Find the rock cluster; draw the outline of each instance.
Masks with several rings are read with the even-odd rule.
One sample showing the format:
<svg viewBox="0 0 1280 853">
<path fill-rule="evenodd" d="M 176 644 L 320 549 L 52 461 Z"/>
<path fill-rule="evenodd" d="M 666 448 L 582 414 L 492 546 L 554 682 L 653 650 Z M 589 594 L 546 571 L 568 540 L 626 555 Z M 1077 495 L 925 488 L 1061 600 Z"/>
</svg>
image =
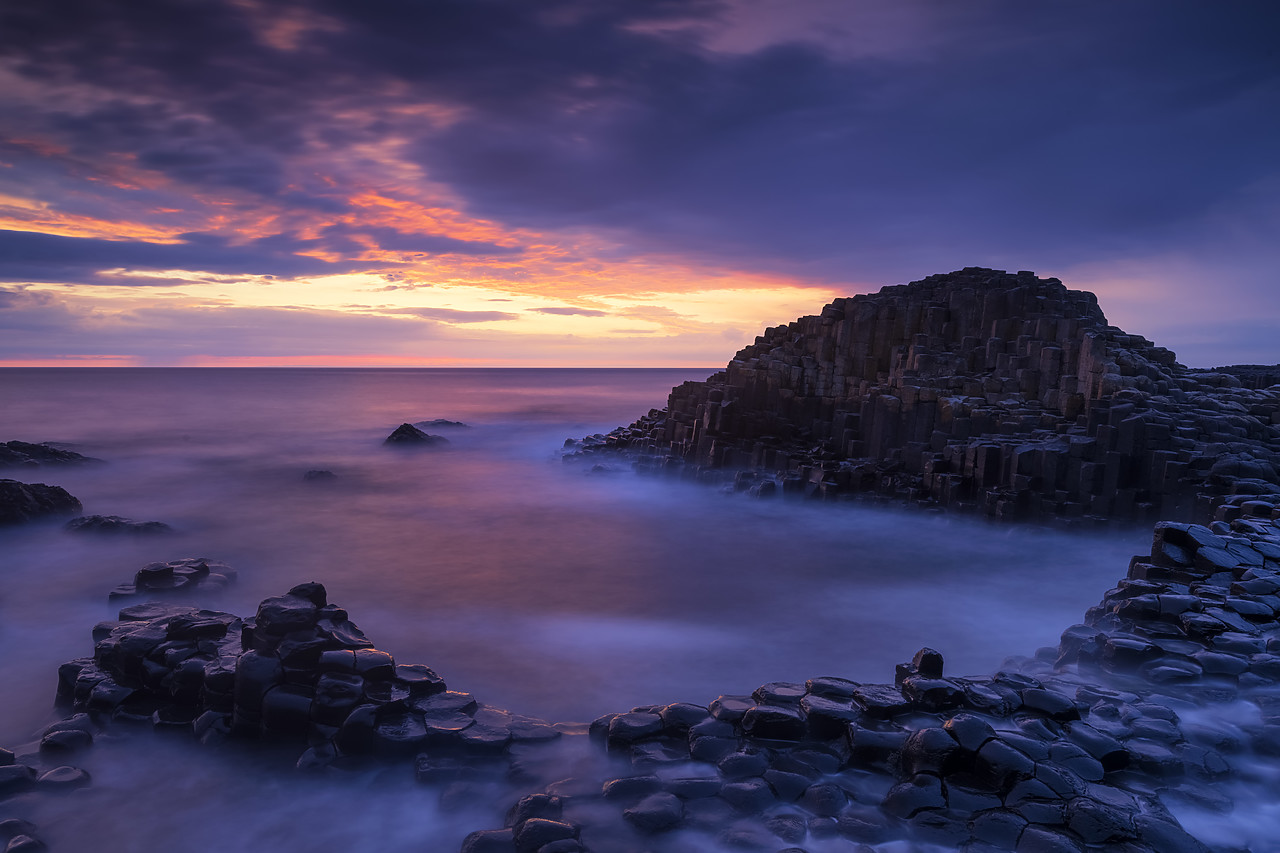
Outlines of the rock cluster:
<svg viewBox="0 0 1280 853">
<path fill-rule="evenodd" d="M 135 574 L 133 582 L 119 585 L 108 594 L 111 601 L 140 597 L 149 598 L 179 594 L 187 595 L 198 590 L 204 591 L 219 590 L 237 581 L 238 574 L 235 569 L 223 563 L 203 558 L 187 558 L 172 561 L 151 563 L 138 570 Z"/>
<path fill-rule="evenodd" d="M 81 502 L 61 487 L 42 484 L 27 484 L 8 479 L 0 479 L 0 526 L 21 523 L 45 516 L 73 514 L 82 510 Z"/>
<path fill-rule="evenodd" d="M 1259 388 L 1271 369 L 1234 367 L 1220 373 L 1188 370 L 1166 349 L 1108 324 L 1092 293 L 1067 290 L 1057 279 L 978 268 L 967 269 L 832 302 L 820 314 L 770 329 L 734 357 L 723 372 L 673 388 L 667 406 L 605 436 L 567 442 L 570 457 L 623 449 L 634 455 L 638 470 L 675 472 L 766 495 L 779 491 L 826 498 L 863 492 L 940 506 L 979 510 L 1001 518 L 1038 515 L 1065 518 L 1206 520 L 1226 495 L 1280 495 L 1280 388 Z"/>
<path fill-rule="evenodd" d="M 1150 556 L 1134 557 L 1129 574 L 1080 624 L 1065 630 L 1059 646 L 1006 662 L 1006 669 L 984 678 L 947 678 L 940 653 L 926 648 L 897 670 L 894 685 L 861 684 L 833 677 L 764 685 L 748 696 L 721 696 L 706 706 L 683 703 L 639 707 L 595 720 L 590 733 L 604 748 L 629 763 L 632 772 L 612 778 L 559 784 L 525 798 L 509 817 L 507 829 L 475 832 L 462 847 L 465 852 L 698 850 L 717 843 L 733 849 L 800 852 L 808 845 L 853 850 L 901 838 L 964 851 L 1110 851 L 1174 853 L 1209 849 L 1182 829 L 1165 804 L 1182 802 L 1219 810 L 1232 808 L 1217 788 L 1223 780 L 1253 773 L 1254 757 L 1280 751 L 1280 505 L 1255 501 L 1222 510 L 1213 528 L 1181 523 L 1157 524 Z M 1256 723 L 1244 724 L 1199 711 L 1239 700 L 1262 709 Z M 539 848 L 525 841 L 530 825 L 559 846 Z"/>
<path fill-rule="evenodd" d="M 65 663 L 59 670 L 57 700 L 59 706 L 100 719 L 146 723 L 158 729 L 190 731 L 204 741 L 233 737 L 298 742 L 307 746 L 298 766 L 313 770 L 370 756 L 416 760 L 416 772 L 422 781 L 439 781 L 466 774 L 485 764 L 500 763 L 513 746 L 555 740 L 561 733 L 546 723 L 481 704 L 469 693 L 450 691 L 443 680 L 427 666 L 398 664 L 389 653 L 376 649 L 342 609 L 327 602 L 326 589 L 319 583 L 304 583 L 283 595 L 262 601 L 255 616 L 244 620 L 230 613 L 152 602 L 122 608 L 118 619 L 94 627 L 94 656 Z M 143 569 L 178 579 L 184 567 L 211 573 L 205 561 L 179 561 Z"/>
<path fill-rule="evenodd" d="M 147 535 L 170 533 L 174 529 L 169 525 L 159 521 L 140 522 L 118 516 L 91 515 L 77 518 L 68 522 L 65 527 L 68 531 L 82 533 L 126 534 Z"/>
<path fill-rule="evenodd" d="M 470 694 L 453 692 L 426 666 L 404 666 L 375 648 L 315 582 L 262 602 L 254 618 L 153 602 L 123 609 L 118 620 L 94 628 L 95 654 L 59 669 L 58 703 L 79 714 L 45 732 L 51 750 L 88 746 L 93 724 L 108 719 L 190 731 L 205 741 L 234 737 L 290 741 L 306 746 L 298 767 L 313 769 L 377 760 L 414 762 L 417 779 L 455 791 L 481 777 L 527 785 L 502 828 L 476 831 L 463 842 L 463 853 L 684 853 L 713 847 L 793 853 L 905 842 L 966 851 L 1200 853 L 1209 849 L 1182 828 L 1170 808 L 1232 809 L 1222 784 L 1235 778 L 1260 783 L 1257 757 L 1280 755 L 1280 499 L 1223 503 L 1210 526 L 1165 521 L 1155 525 L 1151 553 L 1132 559 L 1127 576 L 1053 646 L 1009 661 L 994 676 L 949 676 L 940 652 L 924 648 L 886 684 L 859 683 L 832 676 L 765 684 L 749 695 L 722 695 L 705 705 L 682 702 L 642 706 L 596 719 L 584 732 L 608 761 L 573 765 L 572 774 L 537 772 L 526 751 L 569 730 L 482 705 Z M 1244 704 L 1257 713 L 1218 712 Z M 20 769 L 21 785 L 38 777 Z"/>
<path fill-rule="evenodd" d="M 403 423 L 392 432 L 384 441 L 385 445 L 409 447 L 446 445 L 450 442 L 441 436 L 434 436 L 429 434 L 409 423 Z"/>
<path fill-rule="evenodd" d="M 25 467 L 56 466 L 100 462 L 100 460 L 85 456 L 73 451 L 62 449 L 47 443 L 32 443 L 14 440 L 0 443 L 0 467 L 20 466 Z"/>
</svg>

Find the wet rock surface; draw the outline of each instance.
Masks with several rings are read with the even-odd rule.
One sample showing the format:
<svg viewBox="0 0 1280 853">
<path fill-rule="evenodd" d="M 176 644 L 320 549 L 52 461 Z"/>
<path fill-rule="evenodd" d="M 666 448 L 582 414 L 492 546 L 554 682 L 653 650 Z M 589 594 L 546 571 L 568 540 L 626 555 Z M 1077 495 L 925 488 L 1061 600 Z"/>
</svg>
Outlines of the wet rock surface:
<svg viewBox="0 0 1280 853">
<path fill-rule="evenodd" d="M 678 475 L 761 496 L 784 494 L 826 499 L 868 496 L 976 512 L 999 518 L 1049 517 L 1066 520 L 1208 521 L 1218 506 L 1280 493 L 1280 388 L 1274 367 L 1233 366 L 1218 372 L 1187 369 L 1168 350 L 1108 324 L 1092 293 L 1068 290 L 1057 280 L 975 267 L 832 302 L 820 314 L 770 329 L 734 357 L 722 373 L 672 389 L 666 406 L 610 433 L 566 442 L 566 458 L 605 468 L 621 451 L 638 472 Z"/>
<path fill-rule="evenodd" d="M 238 575 L 235 569 L 223 563 L 203 558 L 186 558 L 172 561 L 151 563 L 138 570 L 135 574 L 133 582 L 119 585 L 109 593 L 109 599 L 114 601 L 138 598 L 153 598 L 192 594 L 198 590 L 203 592 L 219 590 L 236 582 Z"/>
<path fill-rule="evenodd" d="M 81 502 L 61 487 L 42 484 L 28 484 L 9 479 L 0 479 L 0 526 L 22 523 L 44 517 L 77 513 L 82 510 Z"/>
<path fill-rule="evenodd" d="M 170 525 L 156 521 L 141 522 L 117 516 L 92 515 L 77 518 L 68 522 L 64 527 L 69 531 L 79 533 L 101 534 L 152 535 L 170 533 L 174 531 Z"/>
</svg>

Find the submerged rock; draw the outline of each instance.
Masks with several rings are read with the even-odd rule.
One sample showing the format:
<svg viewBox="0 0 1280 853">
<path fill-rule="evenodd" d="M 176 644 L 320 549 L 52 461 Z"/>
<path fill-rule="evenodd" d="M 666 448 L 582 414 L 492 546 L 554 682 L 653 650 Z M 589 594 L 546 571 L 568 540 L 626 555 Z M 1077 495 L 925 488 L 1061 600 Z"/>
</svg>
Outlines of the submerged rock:
<svg viewBox="0 0 1280 853">
<path fill-rule="evenodd" d="M 77 518 L 68 522 L 65 527 L 68 531 L 82 533 L 149 535 L 169 533 L 174 531 L 170 525 L 156 521 L 140 522 L 118 516 L 91 515 Z"/>
<path fill-rule="evenodd" d="M 0 526 L 20 523 L 47 516 L 72 514 L 83 510 L 80 501 L 60 487 L 43 484 L 26 484 L 9 479 L 0 479 Z"/>
<path fill-rule="evenodd" d="M 384 441 L 385 445 L 417 447 L 437 446 L 449 444 L 447 440 L 439 436 L 432 436 L 409 423 L 403 423 L 392 432 Z"/>
</svg>

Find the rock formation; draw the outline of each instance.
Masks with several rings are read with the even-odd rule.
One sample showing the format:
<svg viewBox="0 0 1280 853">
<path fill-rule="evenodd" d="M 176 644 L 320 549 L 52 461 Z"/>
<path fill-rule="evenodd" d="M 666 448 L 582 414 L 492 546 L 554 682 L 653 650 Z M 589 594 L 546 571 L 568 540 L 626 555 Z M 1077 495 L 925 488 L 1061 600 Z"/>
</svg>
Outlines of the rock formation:
<svg viewBox="0 0 1280 853">
<path fill-rule="evenodd" d="M 244 620 L 232 614 L 176 604 L 142 603 L 121 609 L 118 620 L 94 627 L 94 656 L 66 663 L 58 670 L 58 705 L 103 720 L 144 722 L 161 729 L 187 729 L 205 741 L 231 736 L 296 742 L 307 747 L 298 764 L 315 770 L 339 760 L 371 756 L 417 758 L 417 773 L 423 780 L 438 780 L 499 759 L 510 745 L 555 740 L 561 733 L 543 722 L 483 705 L 470 694 L 450 691 L 443 680 L 426 666 L 397 664 L 391 655 L 374 647 L 343 609 L 329 603 L 323 585 L 308 582 L 261 603 L 255 616 Z M 151 565 L 142 570 L 177 580 L 179 570 L 190 568 L 211 574 L 206 560 Z"/>
<path fill-rule="evenodd" d="M 238 572 L 226 564 L 204 558 L 187 558 L 165 562 L 156 562 L 148 564 L 136 572 L 132 583 L 122 584 L 114 588 L 107 597 L 113 601 L 138 597 L 156 597 L 178 595 L 190 595 L 198 590 L 204 592 L 220 590 L 237 581 Z"/>
<path fill-rule="evenodd" d="M 102 462 L 97 459 L 59 448 L 47 443 L 32 443 L 13 440 L 0 444 L 0 467 L 19 466 L 26 467 L 55 466 Z"/>
<path fill-rule="evenodd" d="M 156 521 L 140 522 L 118 516 L 89 515 L 70 520 L 65 526 L 68 531 L 80 533 L 149 535 L 170 533 L 174 530 L 170 525 Z"/>
<path fill-rule="evenodd" d="M 449 444 L 448 440 L 440 436 L 434 436 L 429 434 L 409 423 L 403 423 L 392 432 L 384 441 L 384 445 L 403 447 L 423 447 Z"/>
<path fill-rule="evenodd" d="M 1156 524 L 1150 553 L 1131 560 L 1127 576 L 1052 647 L 1008 660 L 994 676 L 949 676 L 940 653 L 927 648 L 897 668 L 893 683 L 865 684 L 832 675 L 763 685 L 749 695 L 722 695 L 707 704 L 652 704 L 601 717 L 588 727 L 550 725 L 483 705 L 468 693 L 452 692 L 428 666 L 403 666 L 374 646 L 314 582 L 262 602 L 254 618 L 155 602 L 135 605 L 94 629 L 94 655 L 60 667 L 57 700 L 72 716 L 44 730 L 39 759 L 60 765 L 54 776 L 39 772 L 33 759 L 0 751 L 0 784 L 17 790 L 89 781 L 62 757 L 90 745 L 100 725 L 139 721 L 164 730 L 184 730 L 207 742 L 236 737 L 298 744 L 300 769 L 359 766 L 370 761 L 412 762 L 419 782 L 437 786 L 442 798 L 486 796 L 476 782 L 526 786 L 502 828 L 474 831 L 463 844 L 464 853 L 629 853 L 644 851 L 849 849 L 898 840 L 966 851 L 1124 851 L 1128 853 L 1202 853 L 1210 849 L 1185 831 L 1170 811 L 1171 803 L 1230 811 L 1224 782 L 1257 779 L 1259 756 L 1280 752 L 1280 500 L 1240 503 L 1231 522 Z M 604 760 L 585 765 L 578 749 L 568 765 L 533 761 L 564 732 L 568 740 L 589 736 Z"/>
<path fill-rule="evenodd" d="M 639 470 L 673 472 L 768 495 L 776 490 L 826 498 L 868 492 L 930 505 L 979 510 L 1001 518 L 1041 515 L 1065 518 L 1209 520 L 1220 503 L 1280 492 L 1280 388 L 1260 387 L 1278 377 L 1272 368 L 1233 367 L 1217 372 L 1191 370 L 1177 363 L 1174 353 L 1108 324 L 1093 295 L 1032 274 L 971 268 L 832 302 L 820 314 L 768 329 L 716 375 L 672 389 L 667 406 L 609 434 L 566 443 L 571 456 L 630 451 Z"/>
<path fill-rule="evenodd" d="M 81 502 L 60 487 L 43 484 L 27 484 L 8 479 L 0 479 L 0 526 L 20 523 L 45 516 L 71 514 L 82 510 Z"/>
</svg>

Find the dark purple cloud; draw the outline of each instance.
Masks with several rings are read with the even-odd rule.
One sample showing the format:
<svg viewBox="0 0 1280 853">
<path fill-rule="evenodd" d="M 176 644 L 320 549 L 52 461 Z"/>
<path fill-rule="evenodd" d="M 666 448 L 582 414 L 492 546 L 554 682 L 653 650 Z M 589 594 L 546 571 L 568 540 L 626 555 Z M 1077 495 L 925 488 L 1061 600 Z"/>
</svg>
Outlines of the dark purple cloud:
<svg viewBox="0 0 1280 853">
<path fill-rule="evenodd" d="M 1270 0 L 1209 4 L 1187 0 L 948 3 L 918 0 L 902 4 L 928 26 L 918 33 L 859 31 L 857 13 L 876 5 L 850 2 L 845 39 L 767 40 L 743 51 L 714 50 L 716 32 L 755 14 L 754 31 L 769 32 L 767 15 L 805 16 L 812 7 L 799 0 L 786 10 L 731 2 L 546 0 L 391 0 L 245 3 L 161 0 L 52 0 L 7 4 L 0 12 L 0 55 L 33 86 L 95 87 L 93 104 L 20 102 L 7 115 L 14 132 L 56 137 L 79 159 L 120 155 L 195 192 L 225 190 L 299 209 L 349 212 L 342 189 L 327 185 L 299 163 L 344 164 L 354 151 L 398 138 L 429 180 L 445 185 L 473 215 L 536 231 L 607 228 L 621 258 L 656 253 L 824 280 L 895 281 L 973 263 L 1041 269 L 1159 252 L 1203 241 L 1205 219 L 1275 177 L 1280 146 L 1280 65 L 1273 45 L 1280 13 Z M 392 250 L 481 254 L 510 251 L 493 244 L 343 227 L 318 238 L 324 248 L 349 250 L 361 232 Z M 324 268 L 283 248 L 240 247 L 234 264 L 194 240 L 185 251 L 221 268 L 294 275 Z M 44 256 L 10 265 L 47 281 L 88 264 L 89 244 L 69 244 L 70 262 Z M 457 109 L 448 123 L 397 108 L 419 103 Z M 152 268 L 184 253 L 160 246 L 136 250 Z M 307 21 L 291 40 L 280 27 Z M 134 251 L 105 245 L 106 258 Z"/>
</svg>

